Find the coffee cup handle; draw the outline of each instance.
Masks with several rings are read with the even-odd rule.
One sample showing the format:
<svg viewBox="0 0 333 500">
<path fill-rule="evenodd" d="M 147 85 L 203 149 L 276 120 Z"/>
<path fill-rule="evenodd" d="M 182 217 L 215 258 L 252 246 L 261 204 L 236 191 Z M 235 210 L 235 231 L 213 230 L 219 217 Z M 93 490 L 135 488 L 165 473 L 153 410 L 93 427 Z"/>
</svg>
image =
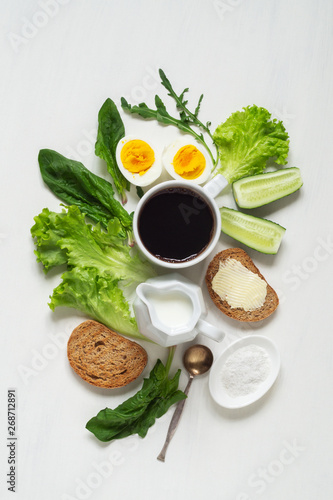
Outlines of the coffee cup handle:
<svg viewBox="0 0 333 500">
<path fill-rule="evenodd" d="M 218 342 L 220 342 L 224 339 L 225 335 L 225 334 L 222 330 L 202 319 L 199 319 L 198 323 L 197 324 L 197 328 L 200 333 Z"/>
<path fill-rule="evenodd" d="M 228 180 L 220 174 L 218 174 L 205 185 L 203 187 L 204 190 L 209 197 L 214 198 L 219 195 L 222 190 L 228 185 Z"/>
</svg>

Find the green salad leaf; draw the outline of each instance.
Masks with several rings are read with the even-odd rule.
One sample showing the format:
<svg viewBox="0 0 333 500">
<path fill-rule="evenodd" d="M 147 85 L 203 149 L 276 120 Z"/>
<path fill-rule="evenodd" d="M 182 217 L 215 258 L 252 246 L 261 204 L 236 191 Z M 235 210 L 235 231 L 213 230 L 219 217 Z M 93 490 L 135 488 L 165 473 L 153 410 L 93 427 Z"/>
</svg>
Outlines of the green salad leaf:
<svg viewBox="0 0 333 500">
<path fill-rule="evenodd" d="M 89 171 L 83 164 L 77 161 L 69 159 L 58 153 L 49 149 L 43 149 L 39 152 L 38 159 L 41 174 L 44 181 L 54 194 L 59 197 L 62 201 L 68 205 L 76 205 L 95 223 L 100 222 L 106 229 L 110 220 L 117 217 L 123 229 L 124 235 L 128 235 L 129 241 L 131 245 L 133 239 L 132 228 L 132 216 L 127 212 L 119 201 L 114 198 L 114 190 L 112 184 Z"/>
<path fill-rule="evenodd" d="M 123 334 L 147 340 L 144 336 L 139 333 L 135 319 L 131 313 L 130 306 L 124 295 L 126 287 L 136 286 L 156 274 L 148 262 L 141 259 L 137 250 L 129 247 L 123 234 L 121 224 L 117 218 L 110 220 L 105 232 L 98 223 L 95 227 L 85 222 L 85 216 L 77 206 L 71 206 L 59 213 L 52 212 L 46 208 L 39 215 L 34 218 L 35 223 L 31 230 L 32 237 L 36 240 L 36 248 L 37 261 L 42 263 L 46 274 L 52 268 L 62 265 L 67 265 L 67 270 L 62 276 L 62 282 L 54 289 L 49 307 L 54 310 L 58 306 L 65 306 L 75 308 L 85 313 L 90 317 Z"/>
<path fill-rule="evenodd" d="M 116 148 L 119 141 L 125 134 L 125 129 L 116 105 L 109 97 L 102 106 L 98 114 L 98 129 L 97 140 L 95 146 L 95 154 L 106 162 L 108 171 L 113 179 L 116 190 L 122 199 L 122 203 L 125 204 L 127 200 L 126 190 L 130 190 L 130 184 L 125 178 L 118 167 L 116 159 Z"/>
<path fill-rule="evenodd" d="M 77 309 L 84 313 L 89 317 L 124 335 L 136 338 L 147 340 L 144 336 L 140 335 L 137 328 L 136 320 L 132 315 L 128 304 L 124 296 L 123 292 L 119 287 L 119 280 L 113 280 L 111 276 L 107 275 L 100 275 L 97 269 L 93 268 L 75 268 L 62 274 L 62 282 L 54 289 L 49 306 L 54 311 L 56 307 L 62 306 Z"/>
<path fill-rule="evenodd" d="M 126 437 L 133 434 L 137 434 L 141 437 L 145 437 L 149 429 L 154 423 L 156 419 L 164 415 L 170 407 L 170 406 L 187 397 L 178 387 L 180 374 L 180 368 L 176 373 L 173 378 L 169 379 L 167 366 L 164 366 L 160 359 L 157 361 L 148 378 L 144 379 L 142 388 L 134 395 L 114 409 L 106 408 L 102 410 L 86 424 L 86 428 L 96 436 L 101 441 L 105 442 Z"/>
<path fill-rule="evenodd" d="M 169 114 L 161 98 L 157 94 L 155 97 L 155 105 L 156 109 L 149 108 L 144 102 L 137 105 L 130 105 L 124 97 L 121 98 L 121 107 L 127 112 L 138 115 L 145 119 L 154 119 L 165 125 L 172 125 L 177 127 L 183 132 L 192 135 L 197 141 L 203 145 L 209 154 L 215 166 L 217 162 L 205 140 L 203 133 L 199 133 L 192 127 L 197 127 L 207 133 L 212 138 L 209 128 L 210 122 L 205 125 L 199 120 L 198 115 L 203 97 L 203 93 L 199 98 L 198 103 L 193 114 L 187 107 L 188 101 L 185 100 L 185 95 L 189 89 L 185 89 L 178 95 L 174 90 L 170 82 L 164 73 L 160 68 L 159 73 L 161 79 L 161 83 L 168 91 L 168 95 L 175 100 L 177 109 L 179 112 L 179 118 L 176 118 Z"/>
<path fill-rule="evenodd" d="M 188 124 L 202 128 L 212 139 L 212 136 L 209 128 L 212 123 L 208 122 L 204 124 L 199 120 L 198 116 L 200 109 L 201 104 L 204 96 L 202 93 L 200 96 L 197 105 L 193 113 L 189 110 L 187 106 L 188 102 L 185 98 L 186 93 L 189 92 L 189 88 L 185 88 L 179 95 L 175 92 L 169 80 L 162 69 L 160 69 L 159 73 L 161 80 L 161 84 L 165 87 L 168 92 L 168 95 L 174 99 L 176 103 L 177 108 L 180 113 L 180 117 L 183 122 Z"/>
<path fill-rule="evenodd" d="M 234 113 L 223 123 L 218 126 L 213 134 L 213 138 L 219 153 L 219 165 L 214 172 L 215 174 L 220 173 L 231 183 L 243 177 L 262 173 L 266 167 L 267 160 L 272 157 L 277 164 L 283 165 L 287 163 L 287 158 L 289 150 L 289 144 L 288 135 L 284 127 L 282 122 L 275 119 L 271 120 L 271 114 L 265 109 L 254 105 L 243 108 L 243 111 L 239 111 Z"/>
<path fill-rule="evenodd" d="M 144 194 L 144 192 L 141 186 L 136 186 L 136 191 L 138 198 L 142 198 Z"/>
</svg>

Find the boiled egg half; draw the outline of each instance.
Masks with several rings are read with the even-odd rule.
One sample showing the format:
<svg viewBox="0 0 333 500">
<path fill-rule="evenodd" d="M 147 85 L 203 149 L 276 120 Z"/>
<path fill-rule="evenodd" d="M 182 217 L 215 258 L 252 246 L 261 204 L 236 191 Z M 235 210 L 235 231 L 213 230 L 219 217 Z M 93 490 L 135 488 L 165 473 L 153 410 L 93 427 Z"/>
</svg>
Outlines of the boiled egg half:
<svg viewBox="0 0 333 500">
<path fill-rule="evenodd" d="M 118 144 L 116 150 L 116 158 L 119 169 L 126 179 L 133 184 L 139 186 L 146 186 L 152 183 L 160 177 L 162 170 L 162 166 L 153 147 L 145 140 L 133 135 L 128 135 L 121 139 Z"/>
<path fill-rule="evenodd" d="M 186 137 L 175 141 L 165 148 L 162 155 L 162 162 L 164 167 L 173 178 L 177 180 L 187 180 L 197 184 L 203 184 L 208 178 L 212 169 L 212 162 L 206 150 L 198 143 L 189 141 Z"/>
</svg>

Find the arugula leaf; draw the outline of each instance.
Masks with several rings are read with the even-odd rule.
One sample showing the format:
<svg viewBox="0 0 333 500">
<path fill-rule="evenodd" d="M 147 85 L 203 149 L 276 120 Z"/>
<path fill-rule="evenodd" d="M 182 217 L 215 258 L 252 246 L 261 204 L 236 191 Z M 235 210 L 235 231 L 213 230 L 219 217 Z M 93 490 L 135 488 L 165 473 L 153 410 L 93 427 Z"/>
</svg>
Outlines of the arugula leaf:
<svg viewBox="0 0 333 500">
<path fill-rule="evenodd" d="M 108 171 L 112 177 L 117 191 L 121 197 L 124 205 L 127 201 L 126 190 L 130 190 L 130 184 L 122 174 L 117 164 L 116 157 L 116 148 L 119 141 L 125 134 L 125 129 L 121 117 L 115 104 L 109 97 L 102 106 L 98 114 L 98 129 L 97 140 L 95 146 L 95 155 L 106 161 Z"/>
<path fill-rule="evenodd" d="M 121 105 L 124 110 L 132 114 L 136 114 L 145 119 L 154 119 L 163 124 L 176 126 L 178 128 L 183 132 L 191 135 L 200 143 L 205 147 L 211 158 L 214 166 L 218 162 L 214 157 L 209 147 L 206 142 L 202 133 L 198 133 L 191 127 L 195 126 L 203 129 L 212 138 L 209 128 L 210 122 L 205 125 L 198 119 L 198 115 L 203 97 L 203 93 L 200 97 L 194 113 L 192 113 L 187 107 L 188 102 L 184 100 L 185 93 L 188 92 L 188 87 L 178 96 L 171 85 L 164 72 L 160 68 L 159 72 L 161 79 L 161 83 L 168 91 L 168 95 L 174 99 L 179 113 L 179 118 L 172 117 L 168 112 L 161 98 L 157 94 L 155 97 L 155 110 L 148 107 L 144 102 L 133 106 L 128 103 L 124 97 L 121 98 Z"/>
<path fill-rule="evenodd" d="M 133 396 L 114 409 L 106 408 L 102 410 L 94 417 L 87 422 L 86 428 L 96 436 L 101 441 L 105 442 L 126 437 L 133 434 L 137 434 L 141 437 L 145 437 L 150 427 L 154 424 L 156 419 L 159 418 L 166 413 L 170 406 L 187 397 L 182 391 L 178 390 L 179 379 L 181 371 L 177 371 L 173 378 L 169 379 L 167 367 L 158 359 L 148 378 L 144 380 L 142 388 Z"/>
<path fill-rule="evenodd" d="M 42 149 L 39 153 L 38 160 L 41 174 L 44 181 L 54 194 L 67 204 L 77 206 L 93 221 L 97 223 L 99 222 L 106 228 L 110 220 L 117 217 L 121 224 L 123 229 L 124 235 L 128 235 L 130 244 L 133 240 L 132 227 L 132 217 L 123 207 L 119 201 L 114 198 L 114 190 L 111 184 L 104 179 L 92 173 L 81 163 L 77 161 L 69 159 L 54 151 L 49 149 Z"/>
<path fill-rule="evenodd" d="M 188 101 L 184 100 L 185 95 L 189 90 L 189 88 L 185 88 L 182 93 L 178 96 L 174 90 L 170 82 L 167 78 L 165 74 L 162 69 L 159 69 L 159 74 L 161 78 L 161 83 L 168 91 L 168 95 L 173 98 L 176 102 L 177 109 L 180 110 L 180 115 L 182 121 L 192 125 L 195 125 L 200 127 L 212 137 L 211 133 L 209 129 L 209 122 L 205 125 L 198 119 L 198 115 L 200 108 L 204 96 L 202 93 L 199 98 L 198 103 L 193 114 L 187 107 Z"/>
<path fill-rule="evenodd" d="M 243 177 L 261 173 L 264 171 L 268 159 L 275 157 L 275 162 L 282 165 L 286 164 L 289 150 L 289 138 L 282 122 L 275 119 L 271 120 L 271 114 L 265 109 L 254 105 L 243 108 L 243 111 L 239 111 L 234 113 L 223 123 L 217 127 L 213 135 L 213 138 L 218 148 L 220 165 L 215 172 L 222 174 L 230 184 Z"/>
<path fill-rule="evenodd" d="M 76 308 L 120 333 L 138 338 L 147 339 L 138 332 L 135 319 L 131 314 L 129 305 L 125 298 L 122 287 L 129 286 L 135 287 L 156 273 L 148 262 L 141 259 L 137 250 L 130 248 L 122 234 L 120 222 L 116 217 L 108 223 L 107 231 L 102 230 L 99 224 L 94 227 L 85 223 L 85 216 L 77 206 L 71 206 L 59 213 L 51 212 L 46 208 L 34 219 L 35 223 L 31 230 L 32 237 L 36 239 L 36 248 L 37 261 L 41 262 L 46 273 L 52 268 L 66 264 L 68 269 L 62 276 L 62 282 L 53 292 L 49 306 L 53 310 L 58 306 L 64 306 Z"/>
</svg>

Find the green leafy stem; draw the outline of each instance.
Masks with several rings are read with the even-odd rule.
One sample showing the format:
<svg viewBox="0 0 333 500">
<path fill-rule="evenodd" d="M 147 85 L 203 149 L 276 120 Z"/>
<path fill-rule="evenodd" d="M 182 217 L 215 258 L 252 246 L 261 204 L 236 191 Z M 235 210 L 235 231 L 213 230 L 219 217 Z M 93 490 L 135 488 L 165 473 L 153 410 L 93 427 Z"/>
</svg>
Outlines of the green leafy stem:
<svg viewBox="0 0 333 500">
<path fill-rule="evenodd" d="M 145 119 L 154 119 L 163 124 L 176 126 L 182 131 L 191 135 L 201 144 L 205 147 L 211 158 L 214 166 L 216 166 L 218 161 L 217 157 L 215 158 L 211 150 L 205 140 L 203 133 L 199 133 L 193 129 L 193 126 L 200 128 L 209 135 L 214 143 L 210 128 L 210 121 L 205 124 L 200 121 L 198 115 L 203 97 L 202 93 L 199 99 L 198 103 L 193 114 L 187 107 L 188 102 L 185 98 L 185 94 L 190 90 L 186 87 L 179 95 L 175 92 L 170 82 L 167 78 L 164 72 L 160 68 L 159 73 L 161 80 L 161 84 L 168 90 L 168 95 L 174 99 L 179 113 L 179 118 L 175 118 L 169 114 L 161 98 L 157 94 L 155 97 L 155 103 L 156 109 L 149 108 L 144 102 L 133 106 L 128 103 L 124 97 L 121 98 L 121 105 L 123 110 L 140 116 Z"/>
</svg>

